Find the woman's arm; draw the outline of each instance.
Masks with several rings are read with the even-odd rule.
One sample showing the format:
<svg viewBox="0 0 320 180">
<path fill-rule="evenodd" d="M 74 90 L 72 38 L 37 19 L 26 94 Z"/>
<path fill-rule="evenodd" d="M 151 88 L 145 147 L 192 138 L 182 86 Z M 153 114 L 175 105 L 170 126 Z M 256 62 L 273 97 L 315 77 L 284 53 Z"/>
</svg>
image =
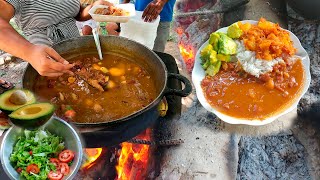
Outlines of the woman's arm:
<svg viewBox="0 0 320 180">
<path fill-rule="evenodd" d="M 9 23 L 10 19 L 13 17 L 14 13 L 14 8 L 9 4 L 3 1 L 0 1 L 0 10 L 1 8 L 0 17 L 0 49 L 21 58 L 25 58 L 27 56 L 26 51 L 30 46 L 31 44 L 28 42 L 21 36 L 15 31 Z M 17 48 L 21 49 L 20 50 L 15 52 L 16 47 Z M 20 42 L 19 44 L 15 42 Z M 18 44 L 18 46 L 15 45 Z"/>
<path fill-rule="evenodd" d="M 15 11 L 13 7 L 8 3 L 2 0 L 0 0 L 0 49 L 15 56 L 24 60 L 28 62 L 37 70 L 40 75 L 47 76 L 59 76 L 65 73 L 71 73 L 69 70 L 72 66 L 65 60 L 55 51 L 50 47 L 38 45 L 34 45 L 29 42 L 15 31 L 9 23 L 10 20 L 13 16 Z"/>
<path fill-rule="evenodd" d="M 107 1 L 101 0 L 99 0 L 97 1 L 92 4 L 85 7 L 86 8 L 80 7 L 80 11 L 77 17 L 76 18 L 77 21 L 86 21 L 92 18 L 89 13 L 88 13 L 91 8 L 95 5 L 105 5 L 109 6 L 113 5 L 113 4 Z"/>
</svg>

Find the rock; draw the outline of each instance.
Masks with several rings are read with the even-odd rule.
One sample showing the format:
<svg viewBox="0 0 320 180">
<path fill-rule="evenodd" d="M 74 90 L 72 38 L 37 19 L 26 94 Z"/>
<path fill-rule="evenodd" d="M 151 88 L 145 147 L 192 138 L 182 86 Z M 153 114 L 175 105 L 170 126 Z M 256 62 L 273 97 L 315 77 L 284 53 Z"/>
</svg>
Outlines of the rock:
<svg viewBox="0 0 320 180">
<path fill-rule="evenodd" d="M 12 57 L 10 56 L 6 56 L 5 59 L 6 63 L 7 61 L 11 61 L 12 59 Z"/>
<path fill-rule="evenodd" d="M 0 65 L 4 64 L 5 62 L 5 58 L 4 57 L 0 57 Z"/>
</svg>

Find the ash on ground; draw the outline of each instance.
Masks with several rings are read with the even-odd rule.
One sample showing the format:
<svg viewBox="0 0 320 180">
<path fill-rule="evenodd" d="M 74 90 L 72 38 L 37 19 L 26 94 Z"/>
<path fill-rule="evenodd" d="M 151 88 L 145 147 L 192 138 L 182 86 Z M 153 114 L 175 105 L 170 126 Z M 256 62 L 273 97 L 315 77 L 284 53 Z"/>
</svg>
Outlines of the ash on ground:
<svg viewBox="0 0 320 180">
<path fill-rule="evenodd" d="M 307 165 L 306 158 L 306 154 L 304 146 L 291 134 L 285 134 L 283 135 L 274 136 L 256 137 L 241 137 L 239 144 L 239 164 L 237 174 L 237 180 L 248 179 L 302 179 L 307 180 L 312 179 L 309 173 L 309 169 Z"/>
<path fill-rule="evenodd" d="M 289 6 L 288 8 L 288 15 L 291 17 L 288 22 L 288 26 L 289 30 L 293 32 L 299 39 L 302 45 L 308 53 L 310 59 L 310 63 L 311 83 L 308 91 L 303 97 L 300 102 L 298 107 L 298 111 L 299 115 L 304 111 L 308 111 L 311 107 L 310 106 L 320 100 L 320 61 L 319 57 L 320 51 L 320 24 L 316 21 L 307 21 L 294 12 Z"/>
<path fill-rule="evenodd" d="M 5 80 L 13 84 L 15 85 L 13 86 L 20 88 L 22 84 L 22 79 L 23 73 L 26 68 L 28 63 L 19 59 L 13 58 L 13 59 L 0 65 L 0 78 Z"/>
</svg>

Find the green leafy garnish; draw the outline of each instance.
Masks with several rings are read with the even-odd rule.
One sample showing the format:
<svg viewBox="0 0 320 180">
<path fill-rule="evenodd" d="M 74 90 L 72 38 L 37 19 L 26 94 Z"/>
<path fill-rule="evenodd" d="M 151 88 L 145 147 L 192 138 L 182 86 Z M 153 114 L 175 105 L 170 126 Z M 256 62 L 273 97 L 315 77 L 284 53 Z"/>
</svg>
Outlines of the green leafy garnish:
<svg viewBox="0 0 320 180">
<path fill-rule="evenodd" d="M 56 170 L 55 166 L 48 160 L 53 157 L 57 157 L 58 153 L 60 153 L 65 147 L 61 137 L 54 135 L 47 131 L 42 130 L 32 131 L 25 130 L 24 135 L 19 137 L 17 142 L 13 148 L 13 151 L 10 157 L 10 161 L 12 165 L 15 169 L 21 168 L 21 172 L 20 175 L 21 179 L 34 180 L 38 180 L 47 179 L 48 173 L 52 170 Z M 31 164 L 37 165 L 40 170 L 40 172 L 36 174 L 31 172 L 29 174 L 26 170 L 27 166 Z"/>
</svg>

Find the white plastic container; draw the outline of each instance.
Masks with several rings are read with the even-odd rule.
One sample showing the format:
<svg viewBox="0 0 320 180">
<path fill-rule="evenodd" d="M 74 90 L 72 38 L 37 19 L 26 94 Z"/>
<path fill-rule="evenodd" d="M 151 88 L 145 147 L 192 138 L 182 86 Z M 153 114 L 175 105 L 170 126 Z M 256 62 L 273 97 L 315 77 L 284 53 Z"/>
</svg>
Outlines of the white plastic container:
<svg viewBox="0 0 320 180">
<path fill-rule="evenodd" d="M 143 11 L 136 11 L 136 16 L 132 17 L 127 23 L 121 24 L 120 23 L 121 29 L 120 36 L 125 37 L 140 43 L 146 46 L 151 49 L 153 49 L 155 40 L 157 35 L 157 30 L 160 20 L 160 16 L 157 17 L 157 19 L 151 22 L 145 22 L 142 18 Z"/>
<path fill-rule="evenodd" d="M 114 4 L 120 4 L 119 0 L 105 0 L 103 1 L 107 1 Z"/>
<path fill-rule="evenodd" d="M 127 16 L 121 16 L 105 15 L 95 14 L 96 9 L 101 8 L 106 8 L 109 6 L 101 5 L 96 5 L 92 7 L 89 11 L 90 16 L 91 14 L 92 19 L 96 21 L 97 22 L 111 22 L 124 23 L 128 22 L 130 18 L 135 16 L 135 8 L 134 4 L 130 3 L 126 3 L 128 4 L 115 4 L 114 6 L 122 9 L 129 12 L 129 15 Z"/>
</svg>

